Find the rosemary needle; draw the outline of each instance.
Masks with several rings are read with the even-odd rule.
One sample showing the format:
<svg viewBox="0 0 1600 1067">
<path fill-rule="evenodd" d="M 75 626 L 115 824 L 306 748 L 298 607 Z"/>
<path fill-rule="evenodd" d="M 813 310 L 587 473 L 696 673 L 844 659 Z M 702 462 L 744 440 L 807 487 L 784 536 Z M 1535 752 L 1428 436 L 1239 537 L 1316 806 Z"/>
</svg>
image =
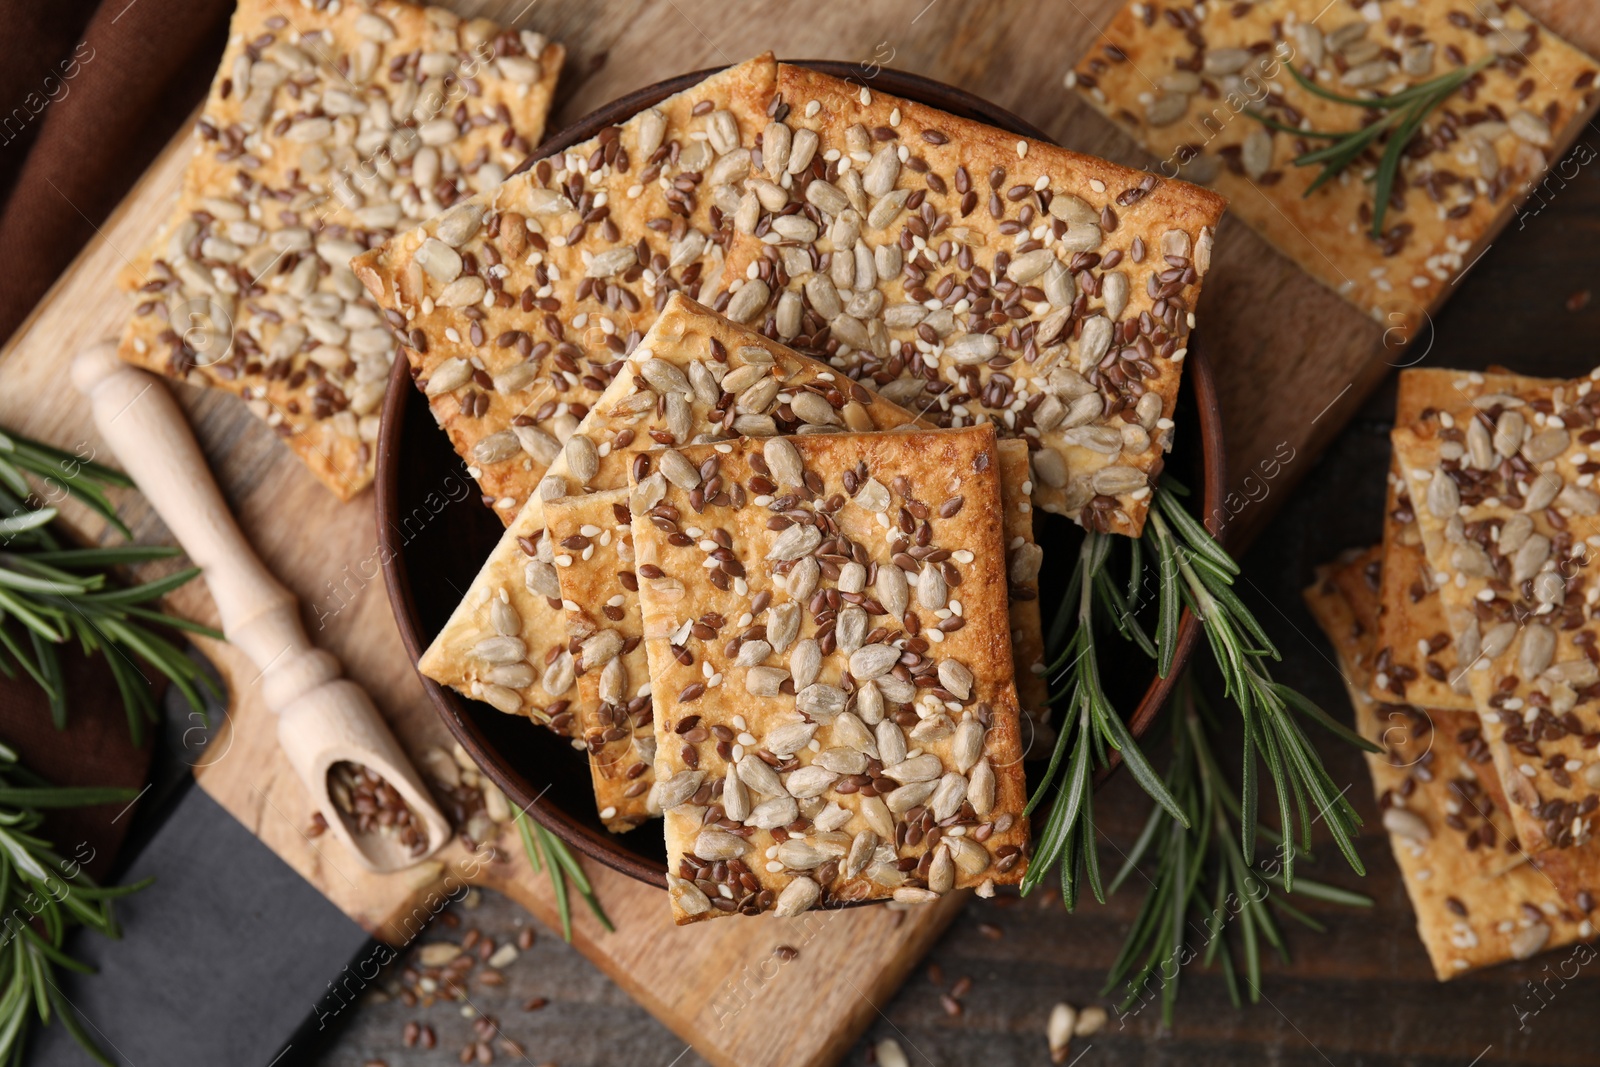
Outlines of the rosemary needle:
<svg viewBox="0 0 1600 1067">
<path fill-rule="evenodd" d="M 78 860 L 60 857 L 36 832 L 43 820 L 41 809 L 78 807 L 133 800 L 137 789 L 52 786 L 20 765 L 15 751 L 0 744 L 0 906 L 6 919 L 0 929 L 0 975 L 7 976 L 0 992 L 0 1064 L 20 1064 L 31 1018 L 48 1025 L 54 1015 L 94 1062 L 110 1067 L 114 1063 L 95 1045 L 57 985 L 56 968 L 92 974 L 92 968 L 68 955 L 63 945 L 67 934 L 74 926 L 85 926 L 109 938 L 120 936 L 112 911 L 112 901 L 149 885 L 149 880 L 122 887 L 99 887 L 82 870 Z"/>
<path fill-rule="evenodd" d="M 145 726 L 160 717 L 141 663 L 156 669 L 174 685 L 197 712 L 205 713 L 204 693 L 216 693 L 215 686 L 196 661 L 151 626 L 183 630 L 222 640 L 218 631 L 159 612 L 148 605 L 197 577 L 200 570 L 188 567 L 161 579 L 131 586 L 120 585 L 108 569 L 178 556 L 177 548 L 136 546 L 77 548 L 66 546 L 54 530 L 58 510 L 42 502 L 65 494 L 80 499 L 125 535 L 129 534 L 106 495 L 107 488 L 132 486 L 125 474 L 18 436 L 0 432 L 0 531 L 0 672 L 15 678 L 19 669 L 45 691 L 57 729 L 67 725 L 66 682 L 57 651 L 59 645 L 74 641 L 87 654 L 104 654 L 121 698 L 134 744 L 142 744 Z M 43 489 L 35 492 L 27 474 L 41 481 Z"/>
<path fill-rule="evenodd" d="M 1287 949 L 1272 913 L 1276 912 L 1321 932 L 1322 925 L 1286 900 L 1290 884 L 1281 871 L 1296 848 L 1271 830 L 1244 821 L 1241 802 L 1213 753 L 1212 738 L 1220 727 L 1187 675 L 1179 683 L 1174 710 L 1172 756 L 1166 776 L 1188 819 L 1182 824 L 1157 805 L 1110 885 L 1113 892 L 1150 856 L 1155 861 L 1149 887 L 1127 939 L 1109 971 L 1103 994 L 1124 989 L 1118 1010 L 1126 1012 L 1158 984 L 1164 1025 L 1171 1022 L 1184 964 L 1196 959 L 1205 968 L 1219 962 L 1233 1004 L 1242 1004 L 1230 932 L 1237 934 L 1249 1000 L 1259 1001 L 1263 941 L 1287 960 Z M 1299 897 L 1347 906 L 1372 906 L 1367 896 L 1303 878 L 1293 885 Z M 1235 833 L 1234 822 L 1248 834 L 1275 846 L 1279 854 L 1256 865 Z M 1190 934 L 1198 935 L 1201 947 L 1190 946 Z"/>
<path fill-rule="evenodd" d="M 535 874 L 547 871 L 556 902 L 564 939 L 571 943 L 572 929 L 568 880 L 605 930 L 614 933 L 614 927 L 599 902 L 592 886 L 580 863 L 571 853 L 564 842 L 528 816 L 525 811 L 518 809 L 513 817 L 529 862 Z"/>
</svg>

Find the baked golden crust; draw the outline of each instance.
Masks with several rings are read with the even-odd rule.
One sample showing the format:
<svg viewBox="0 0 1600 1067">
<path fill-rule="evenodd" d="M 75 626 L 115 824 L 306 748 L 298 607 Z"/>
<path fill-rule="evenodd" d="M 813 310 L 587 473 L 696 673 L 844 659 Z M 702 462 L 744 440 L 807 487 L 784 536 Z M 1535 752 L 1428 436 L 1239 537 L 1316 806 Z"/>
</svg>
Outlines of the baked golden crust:
<svg viewBox="0 0 1600 1067">
<path fill-rule="evenodd" d="M 1418 933 L 1440 982 L 1475 970 L 1594 937 L 1593 924 L 1581 911 L 1565 903 L 1552 880 L 1528 861 L 1517 845 L 1505 803 L 1474 713 L 1376 702 L 1369 693 L 1377 599 L 1367 573 L 1381 562 L 1381 551 L 1375 547 L 1319 569 L 1317 581 L 1305 591 L 1305 600 L 1335 648 L 1355 712 L 1357 732 L 1383 746 L 1384 753 L 1365 755 L 1396 861 L 1417 917 Z"/>
<path fill-rule="evenodd" d="M 607 829 L 619 833 L 635 828 L 652 816 L 647 803 L 656 751 L 649 674 L 639 610 L 634 573 L 634 553 L 626 487 L 543 502 L 543 510 L 552 544 L 576 674 L 576 709 L 578 734 L 587 748 L 599 815 Z"/>
<path fill-rule="evenodd" d="M 576 698 L 574 658 L 567 647 L 567 634 L 552 544 L 545 528 L 542 503 L 535 498 L 523 512 L 524 525 L 503 535 L 485 567 L 417 663 L 422 675 L 509 714 L 522 714 L 565 736 L 577 736 L 580 727 L 571 702 Z"/>
<path fill-rule="evenodd" d="M 1008 606 L 1015 684 L 1023 713 L 1030 718 L 1033 734 L 1023 742 L 1037 744 L 1051 728 L 1047 683 L 1043 673 L 1044 642 L 1038 592 L 1038 574 L 1044 553 L 1034 540 L 1030 474 L 1027 444 L 1013 438 L 996 441 L 1008 586 Z"/>
<path fill-rule="evenodd" d="M 728 315 L 823 358 L 943 426 L 991 420 L 1002 434 L 1024 436 L 1034 451 L 1034 503 L 1102 528 L 1136 536 L 1142 527 L 1151 476 L 1160 471 L 1192 315 L 1224 200 L 1214 193 L 1030 140 L 799 67 L 779 65 L 777 110 L 762 136 L 762 169 L 747 180 L 727 264 Z"/>
<path fill-rule="evenodd" d="M 1360 8 L 1318 0 L 1267 0 L 1224 12 L 1213 3 L 1201 18 L 1195 4 L 1139 0 L 1121 8 L 1071 77 L 1086 99 L 1160 160 L 1159 172 L 1205 182 L 1228 197 L 1235 213 L 1300 267 L 1407 341 L 1512 214 L 1513 206 L 1561 155 L 1592 112 L 1596 63 L 1508 3 L 1482 5 L 1493 18 L 1464 5 L 1377 0 Z M 1288 125 L 1333 132 L 1355 130 L 1366 121 L 1360 108 L 1315 96 L 1295 81 L 1285 64 L 1312 69 L 1320 87 L 1347 96 L 1397 91 L 1492 54 L 1499 58 L 1423 123 L 1418 150 L 1407 151 L 1381 239 L 1371 237 L 1371 177 L 1378 153 L 1304 197 L 1320 166 L 1293 166 L 1293 159 L 1328 142 L 1272 131 L 1245 112 L 1257 109 Z"/>
<path fill-rule="evenodd" d="M 1016 692 L 1013 684 L 998 481 L 992 428 L 790 437 L 696 445 L 682 450 L 715 493 L 697 509 L 688 490 L 653 472 L 636 479 L 631 499 L 646 641 L 657 708 L 657 806 L 665 811 L 672 907 L 679 923 L 739 912 L 791 914 L 818 904 L 863 899 L 925 900 L 958 886 L 1019 880 L 1027 837 Z"/>
<path fill-rule="evenodd" d="M 510 523 L 566 440 L 674 291 L 715 293 L 727 234 L 715 205 L 749 168 L 749 142 L 764 121 L 776 71 L 770 54 L 719 73 L 466 202 L 449 214 L 359 257 L 352 266 L 382 307 L 399 316 L 414 377 L 430 398 L 430 407 L 503 522 Z"/>
<path fill-rule="evenodd" d="M 755 435 L 846 427 L 861 430 L 890 429 L 912 423 L 912 415 L 820 364 L 733 323 L 675 292 L 650 330 L 587 413 L 476 576 L 450 626 L 437 637 L 420 664 L 424 674 L 470 695 L 483 679 L 473 651 L 490 631 L 491 620 L 479 609 L 504 588 L 534 583 L 528 599 L 518 604 L 522 626 L 516 636 L 530 648 L 542 649 L 562 632 L 582 642 L 594 634 L 586 613 L 562 612 L 561 598 L 606 616 L 599 606 L 620 597 L 611 627 L 629 644 L 641 638 L 636 594 L 618 568 L 592 569 L 580 552 L 559 566 L 560 549 L 543 541 L 548 526 L 561 524 L 545 507 L 563 499 L 626 487 L 630 467 L 659 463 L 664 447 L 717 438 L 739 430 Z M 599 751 L 591 739 L 621 727 L 616 711 L 596 704 L 599 678 L 580 674 L 573 690 L 561 693 L 563 719 L 607 768 L 624 760 L 630 771 L 647 735 L 654 741 L 646 706 L 624 711 L 631 723 L 629 738 L 616 737 Z M 610 794 L 654 781 L 649 759 L 645 772 L 599 798 L 601 810 L 617 809 L 605 822 L 626 830 L 640 818 L 639 793 L 626 805 Z M 534 688 L 517 694 L 527 711 L 545 707 L 553 697 Z M 640 652 L 623 663 L 629 679 L 648 677 Z M 822 408 L 795 400 L 803 390 L 823 399 Z M 564 526 L 556 541 L 575 535 Z M 511 699 L 495 690 L 493 694 L 509 707 Z M 529 547 L 539 555 L 538 566 L 529 560 Z"/>
<path fill-rule="evenodd" d="M 1398 459 L 1391 455 L 1385 508 L 1382 577 L 1371 694 L 1378 700 L 1429 707 L 1469 711 L 1475 709 L 1465 677 L 1459 674 L 1453 632 L 1437 592 Z M 1458 421 L 1470 414 L 1476 398 L 1515 388 L 1520 379 L 1508 375 L 1429 368 L 1401 371 L 1394 425 L 1407 427 L 1447 412 Z"/>
<path fill-rule="evenodd" d="M 334 492 L 346 500 L 371 483 L 379 405 L 397 344 L 347 265 L 350 258 L 477 190 L 492 188 L 540 141 L 564 51 L 538 35 L 407 3 L 359 0 L 318 10 L 264 0 L 242 0 L 231 23 L 229 40 L 197 128 L 196 154 L 186 169 L 174 220 L 119 280 L 137 302 L 118 349 L 122 358 L 156 372 L 239 394 Z"/>
<path fill-rule="evenodd" d="M 1536 379 L 1513 379 L 1511 389 L 1477 399 L 1478 415 L 1458 421 L 1447 414 L 1391 434 L 1415 509 L 1418 525 L 1449 618 L 1466 620 L 1455 629 L 1463 660 L 1472 652 L 1468 681 L 1516 821 L 1518 839 L 1531 854 L 1590 841 L 1594 807 L 1600 803 L 1600 767 L 1591 738 L 1600 737 L 1600 672 L 1591 658 L 1593 602 L 1589 539 L 1600 510 L 1600 497 L 1590 487 L 1587 449 L 1600 435 L 1594 428 L 1600 404 L 1590 379 L 1555 385 Z"/>
</svg>

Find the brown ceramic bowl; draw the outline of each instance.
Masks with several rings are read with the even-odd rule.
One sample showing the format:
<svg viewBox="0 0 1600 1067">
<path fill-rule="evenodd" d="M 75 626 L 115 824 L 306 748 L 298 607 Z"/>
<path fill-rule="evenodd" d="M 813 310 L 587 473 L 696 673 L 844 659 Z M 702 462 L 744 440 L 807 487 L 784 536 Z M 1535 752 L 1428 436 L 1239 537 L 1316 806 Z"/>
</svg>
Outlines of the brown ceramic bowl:
<svg viewBox="0 0 1600 1067">
<path fill-rule="evenodd" d="M 474 484 L 410 378 L 406 360 L 397 358 L 383 410 L 377 457 L 377 516 L 386 585 L 407 652 L 415 663 L 452 612 L 503 530 L 500 522 L 473 491 L 441 505 L 437 486 Z M 424 687 L 452 734 L 509 799 L 584 854 L 649 884 L 665 888 L 665 850 L 658 822 L 619 836 L 605 831 L 596 813 L 585 755 L 530 720 L 509 716 L 423 677 Z M 1194 489 L 1203 516 L 1220 516 L 1225 479 L 1220 416 L 1212 374 L 1202 349 L 1192 345 L 1179 402 L 1178 439 L 1167 468 Z M 1142 735 L 1158 713 L 1200 633 L 1196 621 L 1184 612 L 1174 670 L 1161 680 L 1138 652 L 1127 650 L 1132 671 L 1107 671 L 1107 685 L 1119 707 L 1134 707 L 1128 724 L 1135 737 Z M 882 68 L 870 79 L 873 87 L 1025 136 L 1047 141 L 1043 133 L 1009 112 L 959 90 L 913 74 Z M 708 69 L 666 80 L 613 101 L 547 140 L 522 168 L 584 140 L 714 73 Z M 1043 514 L 1036 535 L 1047 549 L 1041 589 L 1047 629 L 1074 553 L 1055 549 L 1076 546 L 1077 528 L 1059 516 Z M 797 61 L 841 79 L 864 80 L 858 65 L 829 61 Z M 427 521 L 406 523 L 419 514 Z"/>
</svg>

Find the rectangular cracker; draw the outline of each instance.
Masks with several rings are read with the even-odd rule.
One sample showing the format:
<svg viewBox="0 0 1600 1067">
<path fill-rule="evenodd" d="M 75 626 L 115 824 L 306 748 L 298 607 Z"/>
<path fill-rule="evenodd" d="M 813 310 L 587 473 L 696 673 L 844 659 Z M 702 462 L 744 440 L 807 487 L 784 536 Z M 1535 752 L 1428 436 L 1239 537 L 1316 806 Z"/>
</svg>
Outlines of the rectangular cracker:
<svg viewBox="0 0 1600 1067">
<path fill-rule="evenodd" d="M 1027 444 L 1017 438 L 997 440 L 1003 535 L 1007 562 L 1008 610 L 1015 684 L 1022 711 L 1029 719 L 1034 735 L 1023 742 L 1037 745 L 1036 751 L 1046 750 L 1041 740 L 1053 740 L 1053 734 L 1040 734 L 1050 729 L 1050 710 L 1048 706 L 1048 685 L 1044 675 L 1044 639 L 1038 589 L 1038 575 L 1044 553 L 1034 540 L 1030 474 Z"/>
<path fill-rule="evenodd" d="M 1418 933 L 1439 981 L 1448 981 L 1467 972 L 1593 938 L 1593 921 L 1563 900 L 1557 886 L 1518 850 L 1504 799 L 1473 713 L 1375 702 L 1369 692 L 1378 598 L 1365 573 L 1380 562 L 1380 550 L 1375 548 L 1319 570 L 1317 581 L 1305 591 L 1306 602 L 1334 646 L 1355 712 L 1357 731 L 1385 747 L 1383 754 L 1365 754 L 1395 859 L 1416 914 Z"/>
<path fill-rule="evenodd" d="M 566 453 L 539 484 L 544 519 L 552 539 L 569 635 L 575 645 L 579 734 L 588 746 L 601 818 L 615 833 L 629 830 L 654 814 L 647 805 L 655 748 L 647 664 L 633 563 L 632 534 L 625 487 L 629 469 L 640 463 L 661 465 L 668 445 L 719 438 L 736 428 L 723 417 L 731 411 L 738 427 L 751 433 L 801 430 L 809 425 L 796 416 L 811 415 L 817 428 L 889 429 L 913 422 L 911 414 L 844 379 L 825 365 L 794 354 L 674 292 L 656 322 L 569 440 Z M 721 388 L 721 382 L 751 388 L 772 381 L 771 398 L 740 417 L 736 391 Z M 794 411 L 799 389 L 810 386 L 820 407 Z M 839 407 L 822 398 L 831 393 L 838 397 Z M 592 669 L 587 662 L 604 655 Z"/>
<path fill-rule="evenodd" d="M 1600 435 L 1595 428 L 1600 402 L 1590 378 L 1554 386 L 1540 380 L 1520 379 L 1512 390 L 1477 400 L 1481 412 L 1464 425 L 1446 414 L 1390 435 L 1416 510 L 1417 520 L 1443 602 L 1453 621 L 1462 659 L 1472 650 L 1468 681 L 1514 815 L 1519 840 L 1530 853 L 1586 842 L 1592 836 L 1593 810 L 1600 802 L 1600 708 L 1600 671 L 1585 650 L 1593 647 L 1594 578 L 1586 561 L 1600 542 L 1600 495 L 1592 489 L 1587 450 Z M 1527 472 L 1520 475 L 1507 457 L 1508 451 Z"/>
<path fill-rule="evenodd" d="M 351 258 L 473 193 L 496 186 L 541 139 L 564 51 L 538 34 L 461 18 L 448 10 L 380 0 L 323 8 L 261 0 L 241 0 L 197 130 L 196 153 L 186 169 L 175 216 L 160 240 L 125 271 L 119 283 L 134 296 L 134 314 L 120 341 L 121 358 L 150 370 L 238 394 L 336 494 L 348 500 L 372 480 L 378 411 L 397 345 L 379 310 L 347 266 Z"/>
<path fill-rule="evenodd" d="M 553 550 L 576 677 L 577 736 L 587 749 L 599 816 L 608 830 L 621 834 L 651 818 L 648 802 L 656 750 L 649 674 L 639 611 L 628 490 L 623 488 L 543 501 L 542 508 Z"/>
<path fill-rule="evenodd" d="M 670 895 L 679 924 L 739 912 L 789 914 L 851 900 L 927 900 L 956 887 L 1018 881 L 1027 839 L 1018 712 L 1009 645 L 999 488 L 992 427 L 959 430 L 746 439 L 684 448 L 691 463 L 707 463 L 729 489 L 698 510 L 685 490 L 656 473 L 637 479 L 631 500 L 648 658 L 658 706 L 656 803 L 665 813 Z M 733 506 L 741 485 L 748 503 Z"/>
<path fill-rule="evenodd" d="M 729 315 L 824 359 L 944 427 L 991 421 L 1000 433 L 1030 441 L 1035 505 L 1098 528 L 1136 536 L 1142 528 L 1150 487 L 1171 443 L 1171 417 L 1202 275 L 1209 269 L 1214 230 L 1226 202 L 1215 193 L 1014 135 L 799 67 L 779 65 L 777 117 L 762 132 L 762 174 L 753 175 L 739 208 L 727 272 Z"/>
<path fill-rule="evenodd" d="M 1465 677 L 1458 669 L 1452 627 L 1445 615 L 1415 520 L 1414 508 L 1397 459 L 1391 454 L 1385 509 L 1382 578 L 1372 679 L 1372 696 L 1382 701 L 1467 711 L 1475 709 Z M 1502 374 L 1465 372 L 1435 368 L 1412 368 L 1400 372 L 1394 426 L 1411 426 L 1446 411 L 1457 421 L 1470 414 L 1475 399 L 1515 387 L 1518 379 Z"/>
<path fill-rule="evenodd" d="M 749 168 L 749 143 L 764 122 L 776 71 L 770 53 L 717 74 L 466 202 L 449 215 L 400 236 L 354 261 L 356 273 L 403 331 L 414 378 L 429 397 L 431 409 L 503 523 L 514 518 L 561 447 L 675 291 L 713 293 L 718 288 L 729 217 L 717 209 Z"/>
<path fill-rule="evenodd" d="M 1596 63 L 1509 3 L 1490 20 L 1469 4 L 1385 2 L 1358 7 L 1319 0 L 1268 0 L 1230 8 L 1138 0 L 1122 8 L 1069 77 L 1085 98 L 1161 161 L 1158 172 L 1204 182 L 1229 198 L 1234 212 L 1291 260 L 1375 320 L 1411 339 L 1427 313 L 1443 302 L 1456 275 L 1471 265 L 1530 189 L 1562 155 L 1593 112 Z M 1293 159 L 1330 142 L 1275 132 L 1245 113 L 1259 110 L 1288 125 L 1329 132 L 1355 131 L 1366 123 L 1364 109 L 1311 94 L 1285 68 L 1313 71 L 1318 85 L 1345 96 L 1391 92 L 1438 76 L 1492 53 L 1500 57 L 1427 119 L 1416 142 L 1430 151 L 1407 151 L 1381 239 L 1371 237 L 1372 177 L 1381 148 L 1305 198 L 1321 166 L 1295 167 Z"/>
<path fill-rule="evenodd" d="M 801 411 L 817 423 L 864 430 L 890 429 L 913 422 L 910 413 L 842 377 L 837 372 L 731 322 L 675 292 L 644 339 L 619 366 L 605 393 L 595 401 L 497 544 L 459 606 L 418 664 L 424 675 L 505 710 L 520 711 L 577 737 L 607 766 L 653 745 L 653 728 L 643 708 L 631 714 L 630 737 L 601 741 L 616 716 L 596 703 L 598 674 L 588 692 L 571 653 L 552 652 L 565 636 L 588 640 L 596 623 L 574 618 L 562 599 L 589 606 L 621 595 L 624 620 L 614 620 L 625 642 L 642 637 L 642 628 L 622 624 L 637 616 L 636 595 L 616 573 L 586 575 L 581 553 L 564 567 L 548 532 L 547 502 L 625 487 L 634 464 L 657 465 L 665 445 L 715 438 L 740 430 L 755 435 L 803 429 L 792 407 L 801 385 L 825 398 L 821 409 L 803 404 Z M 552 657 L 553 673 L 541 667 L 539 684 L 496 688 L 478 648 L 493 636 L 511 636 L 536 655 Z M 511 634 L 497 635 L 490 609 L 502 593 L 515 600 L 519 626 Z M 638 823 L 642 809 L 603 796 L 599 807 L 618 809 L 604 820 L 620 831 Z M 633 690 L 649 676 L 641 660 L 624 663 Z M 603 581 L 611 589 L 597 601 L 587 595 Z M 621 787 L 654 780 L 648 767 L 638 779 Z"/>
</svg>

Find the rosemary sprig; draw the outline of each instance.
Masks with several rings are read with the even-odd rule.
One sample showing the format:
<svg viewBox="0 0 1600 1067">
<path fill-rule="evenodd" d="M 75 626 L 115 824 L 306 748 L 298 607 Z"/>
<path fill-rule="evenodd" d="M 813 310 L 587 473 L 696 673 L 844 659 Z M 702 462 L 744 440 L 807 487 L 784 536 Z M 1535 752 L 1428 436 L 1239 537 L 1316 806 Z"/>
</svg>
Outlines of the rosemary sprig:
<svg viewBox="0 0 1600 1067">
<path fill-rule="evenodd" d="M 1159 984 L 1163 1024 L 1171 1025 L 1183 965 L 1198 959 L 1203 968 L 1219 962 L 1233 1004 L 1242 1005 L 1233 946 L 1228 932 L 1236 930 L 1243 955 L 1246 989 L 1253 1004 L 1260 996 L 1260 950 L 1264 940 L 1287 962 L 1286 947 L 1273 914 L 1276 911 L 1320 932 L 1324 927 L 1284 899 L 1288 894 L 1282 858 L 1296 850 L 1293 844 L 1259 824 L 1252 831 L 1245 831 L 1241 802 L 1214 756 L 1211 738 L 1219 729 L 1187 674 L 1179 683 L 1174 709 L 1172 759 L 1165 776 L 1187 818 L 1186 824 L 1156 806 L 1109 888 L 1114 892 L 1149 855 L 1154 860 L 1154 872 L 1135 922 L 1110 971 L 1102 995 L 1109 995 L 1120 986 L 1125 990 L 1119 1011 L 1126 1012 Z M 1301 877 L 1293 890 L 1304 897 L 1355 907 L 1371 907 L 1371 898 Z M 1252 832 L 1277 848 L 1279 854 L 1256 865 L 1247 856 L 1236 831 Z M 1191 946 L 1191 934 L 1198 934 L 1199 946 Z"/>
<path fill-rule="evenodd" d="M 1490 54 L 1440 76 L 1393 94 L 1368 97 L 1350 97 L 1327 90 L 1289 63 L 1288 70 L 1300 86 L 1313 95 L 1339 103 L 1388 112 L 1357 130 L 1334 132 L 1300 129 L 1248 108 L 1247 113 L 1267 127 L 1297 136 L 1328 140 L 1332 144 L 1303 154 L 1293 160 L 1296 166 L 1322 165 L 1322 170 L 1302 195 L 1308 196 L 1347 168 L 1387 135 L 1387 142 L 1374 175 L 1374 205 L 1371 236 L 1382 237 L 1384 222 L 1405 150 L 1428 116 L 1453 93 L 1497 58 Z"/>
<path fill-rule="evenodd" d="M 1024 894 L 1040 884 L 1051 867 L 1059 863 L 1063 897 L 1069 909 L 1074 907 L 1084 878 L 1098 901 L 1104 901 L 1095 848 L 1092 793 L 1094 768 L 1108 764 L 1108 748 L 1117 750 L 1141 787 L 1178 821 L 1187 818 L 1139 748 L 1101 685 L 1096 634 L 1095 605 L 1108 611 L 1122 635 L 1154 658 L 1156 646 L 1144 632 L 1134 614 L 1143 555 L 1135 548 L 1126 594 L 1110 577 L 1106 564 L 1113 548 L 1113 536 L 1092 531 L 1086 534 L 1055 628 L 1062 630 L 1067 610 L 1076 607 L 1076 628 L 1047 673 L 1050 678 L 1065 669 L 1066 682 L 1051 698 L 1051 704 L 1066 709 L 1048 767 L 1026 810 L 1030 815 L 1054 788 L 1056 796 L 1022 885 Z M 1059 782 L 1055 778 L 1070 745 L 1071 759 Z"/>
<path fill-rule="evenodd" d="M 56 967 L 92 974 L 92 968 L 68 955 L 63 947 L 68 930 L 80 924 L 113 939 L 121 935 L 112 913 L 112 901 L 147 886 L 150 880 L 126 886 L 103 888 L 92 882 L 76 860 L 63 859 L 34 832 L 44 820 L 40 809 L 85 806 L 133 800 L 137 789 L 53 787 L 19 765 L 15 751 L 0 744 L 0 914 L 0 972 L 6 983 L 0 994 L 0 1064 L 20 1065 L 31 1018 L 47 1025 L 54 1014 L 94 1062 L 110 1067 L 114 1065 L 84 1030 L 56 982 Z"/>
<path fill-rule="evenodd" d="M 157 580 L 133 586 L 119 586 L 106 569 L 177 556 L 177 548 L 137 546 L 84 549 L 64 546 L 52 527 L 59 511 L 43 501 L 65 493 L 80 499 L 127 536 L 105 489 L 133 485 L 121 472 L 29 440 L 0 432 L 0 549 L 0 672 L 11 678 L 21 669 L 46 692 L 57 729 L 66 725 L 66 683 L 56 646 L 75 640 L 88 656 L 103 652 L 121 696 L 134 744 L 142 744 L 145 724 L 159 721 L 159 712 L 139 662 L 147 663 L 169 679 L 196 711 L 205 712 L 204 692 L 216 693 L 215 684 L 183 650 L 151 628 L 150 623 L 222 639 L 219 632 L 145 606 L 196 578 L 200 570 L 191 567 Z M 40 477 L 45 489 L 35 493 L 24 472 Z"/>
<path fill-rule="evenodd" d="M 1087 532 L 1050 635 L 1050 645 L 1061 649 L 1045 674 L 1062 682 L 1051 694 L 1051 706 L 1065 708 L 1054 751 L 1026 810 L 1030 814 L 1052 794 L 1054 798 L 1021 888 L 1025 894 L 1040 885 L 1052 867 L 1059 865 L 1064 902 L 1072 910 L 1086 881 L 1097 900 L 1105 900 L 1095 849 L 1092 775 L 1118 751 L 1139 784 L 1178 827 L 1189 829 L 1192 815 L 1177 798 L 1172 782 L 1154 772 L 1101 685 L 1099 631 L 1114 629 L 1130 644 L 1153 659 L 1164 678 L 1175 659 L 1179 620 L 1184 605 L 1199 619 L 1223 676 L 1226 694 L 1237 704 L 1246 725 L 1239 843 L 1244 864 L 1254 864 L 1255 841 L 1260 837 L 1258 754 L 1269 769 L 1285 833 L 1298 822 L 1307 848 L 1313 822 L 1326 818 L 1342 853 L 1357 873 L 1365 873 L 1351 842 L 1361 818 L 1335 785 L 1291 710 L 1313 719 L 1351 743 L 1370 748 L 1371 744 L 1329 717 L 1311 701 L 1272 678 L 1266 663 L 1280 656 L 1265 631 L 1231 589 L 1239 566 L 1182 504 L 1179 487 L 1169 481 L 1157 486 L 1142 538 L 1130 544 L 1128 582 L 1119 584 L 1109 569 L 1115 540 L 1109 535 Z M 1153 639 L 1139 621 L 1146 556 L 1155 558 L 1156 624 Z M 1285 851 L 1282 874 L 1285 889 L 1293 889 L 1293 849 Z"/>
<path fill-rule="evenodd" d="M 517 809 L 513 817 L 529 862 L 536 874 L 547 870 L 556 901 L 564 939 L 571 943 L 572 933 L 568 880 L 606 931 L 614 933 L 614 927 L 599 902 L 594 890 L 579 861 L 571 853 L 564 842 L 527 815 L 525 811 Z"/>
<path fill-rule="evenodd" d="M 1200 620 L 1224 683 L 1224 693 L 1237 704 L 1245 725 L 1242 777 L 1241 843 L 1246 864 L 1253 862 L 1258 829 L 1259 785 L 1258 754 L 1272 778 L 1285 837 L 1298 819 L 1304 846 L 1308 848 L 1313 822 L 1325 819 L 1341 852 L 1358 875 L 1365 872 L 1351 841 L 1362 820 L 1329 775 L 1291 710 L 1308 717 L 1351 744 L 1376 752 L 1372 744 L 1329 716 L 1306 697 L 1272 678 L 1266 662 L 1282 658 L 1270 638 L 1231 588 L 1240 568 L 1165 485 L 1157 487 L 1146 528 L 1163 560 L 1170 555 L 1177 569 L 1181 598 Z M 1284 854 L 1283 880 L 1292 890 L 1294 849 Z"/>
</svg>

